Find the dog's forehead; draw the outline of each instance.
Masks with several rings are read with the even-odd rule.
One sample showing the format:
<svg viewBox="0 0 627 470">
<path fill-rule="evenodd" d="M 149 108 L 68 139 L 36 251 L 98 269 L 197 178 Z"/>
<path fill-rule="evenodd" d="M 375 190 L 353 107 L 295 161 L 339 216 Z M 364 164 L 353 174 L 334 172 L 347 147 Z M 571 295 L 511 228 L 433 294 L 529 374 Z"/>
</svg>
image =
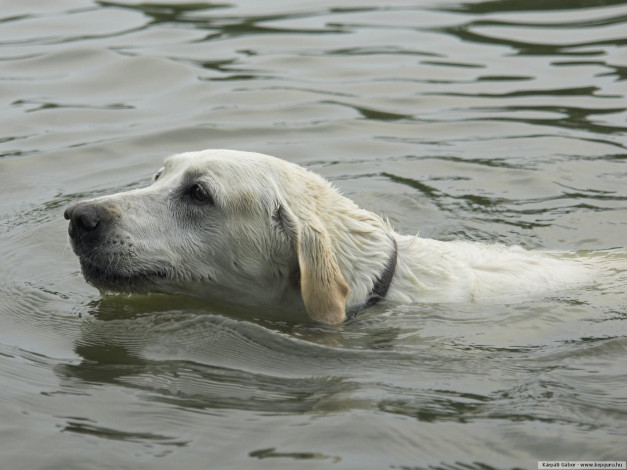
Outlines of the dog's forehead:
<svg viewBox="0 0 627 470">
<path fill-rule="evenodd" d="M 229 151 L 204 151 L 198 152 L 173 155 L 166 159 L 164 165 L 163 178 L 158 178 L 165 184 L 186 185 L 203 180 L 208 184 L 217 199 L 222 201 L 223 205 L 239 208 L 253 208 L 277 199 L 290 192 L 288 188 L 289 182 L 294 177 L 288 177 L 287 173 L 299 167 L 274 157 L 256 153 Z"/>
<path fill-rule="evenodd" d="M 164 163 L 165 169 L 172 172 L 191 172 L 211 175 L 217 178 L 226 177 L 235 177 L 239 174 L 246 175 L 254 174 L 258 177 L 276 173 L 285 162 L 273 157 L 254 153 L 223 150 L 209 150 L 211 151 L 193 152 L 173 155 L 167 158 Z"/>
</svg>

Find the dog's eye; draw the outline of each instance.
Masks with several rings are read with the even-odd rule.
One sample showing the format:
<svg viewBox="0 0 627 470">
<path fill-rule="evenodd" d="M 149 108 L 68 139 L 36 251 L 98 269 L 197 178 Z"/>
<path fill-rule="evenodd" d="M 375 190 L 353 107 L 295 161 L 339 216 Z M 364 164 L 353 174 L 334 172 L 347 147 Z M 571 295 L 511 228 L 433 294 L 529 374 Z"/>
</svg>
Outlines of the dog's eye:
<svg viewBox="0 0 627 470">
<path fill-rule="evenodd" d="M 189 193 L 190 197 L 197 202 L 208 203 L 212 204 L 213 202 L 212 196 L 210 194 L 201 184 L 195 184 L 190 188 Z"/>
<path fill-rule="evenodd" d="M 163 169 L 161 169 L 154 175 L 153 180 L 153 181 L 157 181 L 161 175 L 163 171 Z"/>
</svg>

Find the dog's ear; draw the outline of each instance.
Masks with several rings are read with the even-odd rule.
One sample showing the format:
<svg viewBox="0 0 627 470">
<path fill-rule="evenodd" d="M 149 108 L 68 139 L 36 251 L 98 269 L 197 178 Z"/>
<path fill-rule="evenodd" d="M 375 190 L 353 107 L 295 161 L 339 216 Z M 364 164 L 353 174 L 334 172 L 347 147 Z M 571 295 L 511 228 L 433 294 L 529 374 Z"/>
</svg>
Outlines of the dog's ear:
<svg viewBox="0 0 627 470">
<path fill-rule="evenodd" d="M 298 220 L 294 214 L 284 205 L 279 205 L 272 217 L 291 242 L 297 254 L 300 278 L 300 288 L 306 311 L 311 318 L 317 321 L 328 324 L 340 324 L 346 319 L 346 300 L 349 294 L 349 288 L 336 262 L 328 232 L 320 221 L 314 216 L 308 220 Z"/>
</svg>

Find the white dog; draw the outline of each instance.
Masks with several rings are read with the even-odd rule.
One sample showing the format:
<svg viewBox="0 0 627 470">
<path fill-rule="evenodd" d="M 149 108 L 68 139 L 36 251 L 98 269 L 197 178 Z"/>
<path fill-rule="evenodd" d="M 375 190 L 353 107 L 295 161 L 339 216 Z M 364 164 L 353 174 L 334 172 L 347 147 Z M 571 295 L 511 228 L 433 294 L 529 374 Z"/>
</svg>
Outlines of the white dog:
<svg viewBox="0 0 627 470">
<path fill-rule="evenodd" d="M 400 303 L 466 301 L 544 292 L 582 281 L 583 271 L 578 263 L 520 249 L 466 242 L 444 242 L 396 234 L 387 222 L 339 194 L 327 181 L 299 166 L 267 155 L 226 150 L 209 150 L 170 156 L 148 187 L 81 202 L 66 209 L 71 242 L 87 281 L 104 291 L 182 293 L 204 296 L 216 303 L 288 311 L 304 311 L 316 321 L 338 325 L 355 312 L 382 299 Z"/>
</svg>

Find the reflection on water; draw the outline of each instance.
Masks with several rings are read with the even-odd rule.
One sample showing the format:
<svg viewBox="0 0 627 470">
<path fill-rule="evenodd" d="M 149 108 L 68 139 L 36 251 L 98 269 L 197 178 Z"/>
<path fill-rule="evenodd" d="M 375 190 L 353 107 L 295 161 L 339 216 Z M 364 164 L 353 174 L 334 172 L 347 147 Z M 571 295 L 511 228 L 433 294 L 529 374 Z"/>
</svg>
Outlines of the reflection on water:
<svg viewBox="0 0 627 470">
<path fill-rule="evenodd" d="M 77 0 L 33 4 L 9 0 L 0 4 L 0 51 L 3 106 L 0 116 L 0 298 L 0 454 L 3 468 L 156 468 L 258 468 L 332 465 L 344 468 L 527 468 L 547 459 L 596 460 L 624 458 L 626 318 L 625 193 L 626 73 L 624 34 L 627 11 L 624 1 L 492 1 L 440 2 L 300 1 L 199 3 Z M 168 153 L 210 147 L 261 151 L 304 165 L 328 178 L 362 206 L 387 216 L 398 231 L 447 240 L 465 239 L 571 252 L 603 269 L 593 285 L 545 299 L 500 305 L 457 304 L 372 307 L 351 323 L 333 328 L 254 311 L 244 315 L 212 309 L 196 299 L 162 296 L 104 297 L 84 283 L 68 243 L 63 208 L 73 201 L 145 185 Z"/>
</svg>

